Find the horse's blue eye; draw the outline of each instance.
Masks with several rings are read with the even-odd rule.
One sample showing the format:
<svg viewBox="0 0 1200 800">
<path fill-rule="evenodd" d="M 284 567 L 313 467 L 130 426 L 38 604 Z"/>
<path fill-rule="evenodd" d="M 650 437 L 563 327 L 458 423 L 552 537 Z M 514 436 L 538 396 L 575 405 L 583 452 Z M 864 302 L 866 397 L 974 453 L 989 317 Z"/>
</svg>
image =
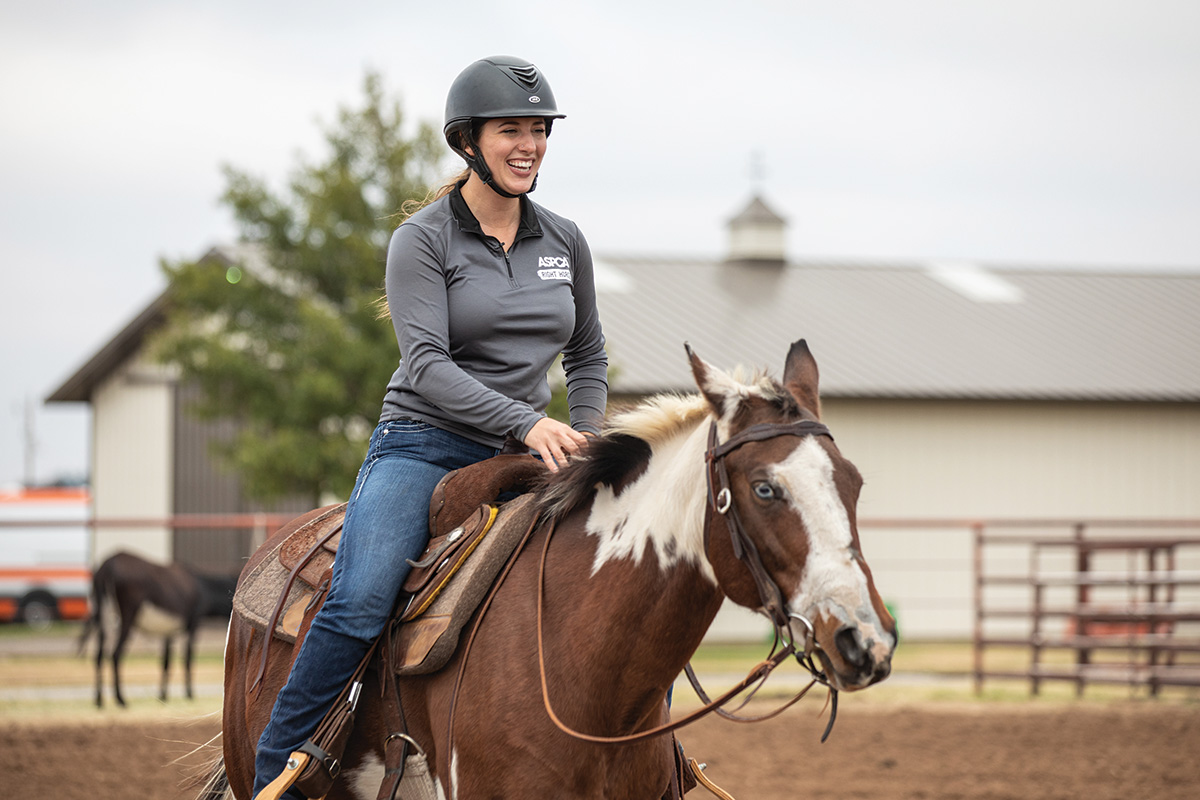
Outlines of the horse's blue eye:
<svg viewBox="0 0 1200 800">
<path fill-rule="evenodd" d="M 758 498 L 764 500 L 771 500 L 776 498 L 776 491 L 772 485 L 766 482 L 756 482 L 753 486 L 753 491 Z"/>
</svg>

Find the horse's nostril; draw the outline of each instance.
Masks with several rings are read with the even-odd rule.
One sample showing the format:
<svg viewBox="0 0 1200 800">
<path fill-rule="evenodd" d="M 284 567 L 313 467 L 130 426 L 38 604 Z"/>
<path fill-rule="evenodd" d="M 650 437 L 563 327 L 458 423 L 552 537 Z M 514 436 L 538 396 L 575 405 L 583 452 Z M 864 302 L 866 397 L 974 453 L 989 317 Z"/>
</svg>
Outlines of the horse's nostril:
<svg viewBox="0 0 1200 800">
<path fill-rule="evenodd" d="M 847 663 L 855 668 L 862 669 L 868 666 L 869 657 L 868 652 L 862 644 L 859 632 L 856 628 L 846 627 L 838 631 L 835 636 L 835 643 L 839 652 Z"/>
</svg>

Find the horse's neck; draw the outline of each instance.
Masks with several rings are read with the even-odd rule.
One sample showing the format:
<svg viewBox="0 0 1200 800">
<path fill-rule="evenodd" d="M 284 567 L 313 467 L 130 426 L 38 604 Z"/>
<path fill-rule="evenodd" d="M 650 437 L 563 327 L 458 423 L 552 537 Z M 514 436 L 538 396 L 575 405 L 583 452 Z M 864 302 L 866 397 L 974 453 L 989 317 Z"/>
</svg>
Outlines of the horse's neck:
<svg viewBox="0 0 1200 800">
<path fill-rule="evenodd" d="M 597 641 L 596 649 L 614 648 L 624 663 L 637 666 L 625 671 L 651 675 L 669 684 L 690 658 L 719 608 L 722 596 L 704 552 L 702 532 L 706 499 L 703 440 L 689 435 L 656 447 L 644 473 L 617 493 L 608 487 L 600 487 L 586 515 L 586 541 L 592 543 L 591 570 L 573 589 L 592 616 L 591 626 L 600 625 L 607 641 Z"/>
<path fill-rule="evenodd" d="M 631 559 L 639 564 L 645 559 L 656 559 L 662 571 L 666 572 L 680 565 L 693 565 L 714 588 L 717 581 L 704 553 L 703 526 L 706 491 L 704 464 L 704 441 L 700 430 L 655 445 L 645 471 L 635 480 L 624 486 L 619 493 L 607 485 L 598 488 L 587 516 L 587 533 L 598 541 L 592 573 L 598 573 L 607 562 Z"/>
</svg>

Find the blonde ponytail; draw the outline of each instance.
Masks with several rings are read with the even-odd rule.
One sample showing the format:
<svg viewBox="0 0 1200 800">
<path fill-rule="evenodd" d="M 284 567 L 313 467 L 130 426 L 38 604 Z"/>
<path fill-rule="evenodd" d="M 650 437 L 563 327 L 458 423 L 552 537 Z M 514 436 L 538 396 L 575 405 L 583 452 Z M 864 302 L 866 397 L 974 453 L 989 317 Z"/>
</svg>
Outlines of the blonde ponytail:
<svg viewBox="0 0 1200 800">
<path fill-rule="evenodd" d="M 429 204 L 449 194 L 459 184 L 464 182 L 468 179 L 471 172 L 470 168 L 464 168 L 461 172 L 439 187 L 431 190 L 424 198 L 419 200 L 413 199 L 408 200 L 403 203 L 399 212 L 393 216 L 400 225 L 413 215 Z M 391 318 L 385 289 L 383 294 L 373 302 L 376 319 L 383 320 Z"/>
</svg>

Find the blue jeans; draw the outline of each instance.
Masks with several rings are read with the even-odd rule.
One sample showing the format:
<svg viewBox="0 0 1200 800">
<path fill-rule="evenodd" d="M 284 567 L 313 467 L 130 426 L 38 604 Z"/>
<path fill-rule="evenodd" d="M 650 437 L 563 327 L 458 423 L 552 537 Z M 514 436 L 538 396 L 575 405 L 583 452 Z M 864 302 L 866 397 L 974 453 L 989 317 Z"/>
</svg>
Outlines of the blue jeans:
<svg viewBox="0 0 1200 800">
<path fill-rule="evenodd" d="M 380 423 L 374 431 L 347 508 L 329 592 L 304 641 L 287 682 L 278 695 L 269 722 L 258 741 L 254 796 L 283 771 L 290 753 L 311 736 L 390 617 L 409 567 L 405 559 L 417 559 L 427 545 L 429 501 L 437 482 L 450 471 L 495 456 L 499 451 L 416 420 L 394 420 Z"/>
</svg>

